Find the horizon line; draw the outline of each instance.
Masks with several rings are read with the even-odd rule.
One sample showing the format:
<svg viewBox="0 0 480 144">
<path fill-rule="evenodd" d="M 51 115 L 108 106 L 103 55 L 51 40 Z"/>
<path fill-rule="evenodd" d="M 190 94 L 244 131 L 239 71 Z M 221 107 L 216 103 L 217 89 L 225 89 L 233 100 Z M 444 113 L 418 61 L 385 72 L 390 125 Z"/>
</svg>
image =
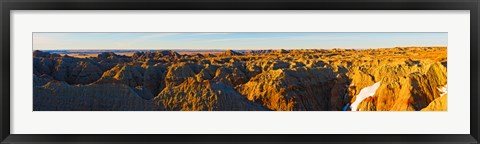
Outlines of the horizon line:
<svg viewBox="0 0 480 144">
<path fill-rule="evenodd" d="M 280 49 L 287 50 L 299 50 L 318 49 L 357 49 L 364 50 L 373 49 L 392 48 L 416 48 L 435 47 L 448 47 L 448 45 L 434 45 L 430 46 L 405 46 L 385 47 L 380 47 L 360 48 L 345 48 L 341 47 L 323 48 L 275 48 L 255 49 L 241 49 L 221 48 L 215 48 L 205 49 L 201 48 L 201 49 L 181 48 L 149 48 L 133 49 L 135 48 L 129 49 L 120 48 L 118 49 L 112 49 L 108 48 L 106 49 L 96 48 L 76 49 L 33 49 L 32 47 L 32 50 L 49 51 L 56 51 L 60 50 L 71 51 L 86 50 L 84 51 L 93 50 L 91 51 L 100 50 L 126 50 L 124 51 L 131 50 L 193 50 L 221 50 L 282 50 Z"/>
</svg>

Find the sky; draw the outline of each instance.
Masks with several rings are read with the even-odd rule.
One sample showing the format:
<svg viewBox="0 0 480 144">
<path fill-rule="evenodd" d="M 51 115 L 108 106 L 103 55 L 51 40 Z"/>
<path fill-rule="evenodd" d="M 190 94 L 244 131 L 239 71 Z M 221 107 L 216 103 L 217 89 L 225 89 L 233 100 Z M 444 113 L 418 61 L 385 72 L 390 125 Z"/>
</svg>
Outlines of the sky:
<svg viewBox="0 0 480 144">
<path fill-rule="evenodd" d="M 418 46 L 447 46 L 448 34 L 444 32 L 434 33 L 379 33 L 375 32 L 369 33 L 345 32 L 330 33 L 324 32 L 307 33 L 265 32 L 245 32 L 223 33 L 163 33 L 159 32 L 145 33 L 79 33 L 75 32 L 69 33 L 37 33 L 32 33 L 33 41 L 33 50 L 40 50 L 102 50 L 109 49 L 107 50 L 156 49 L 228 49 L 239 50 L 272 49 L 313 49 L 348 48 L 359 49 L 389 47 Z"/>
</svg>

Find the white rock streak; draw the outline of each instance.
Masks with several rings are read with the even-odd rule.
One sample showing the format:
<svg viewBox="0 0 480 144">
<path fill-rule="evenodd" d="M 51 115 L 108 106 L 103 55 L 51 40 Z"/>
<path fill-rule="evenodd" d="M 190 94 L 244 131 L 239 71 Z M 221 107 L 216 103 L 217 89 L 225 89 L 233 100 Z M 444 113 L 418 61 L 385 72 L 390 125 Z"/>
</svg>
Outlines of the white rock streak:
<svg viewBox="0 0 480 144">
<path fill-rule="evenodd" d="M 447 94 L 447 86 L 449 85 L 446 85 L 440 88 L 436 88 L 441 92 L 440 97 L 445 96 L 443 95 Z"/>
<path fill-rule="evenodd" d="M 355 102 L 351 104 L 350 109 L 351 107 L 351 111 L 355 111 L 357 110 L 357 106 L 365 99 L 374 95 L 376 91 L 380 85 L 380 82 L 378 82 L 370 86 L 363 88 L 360 92 L 356 97 L 356 98 Z"/>
</svg>

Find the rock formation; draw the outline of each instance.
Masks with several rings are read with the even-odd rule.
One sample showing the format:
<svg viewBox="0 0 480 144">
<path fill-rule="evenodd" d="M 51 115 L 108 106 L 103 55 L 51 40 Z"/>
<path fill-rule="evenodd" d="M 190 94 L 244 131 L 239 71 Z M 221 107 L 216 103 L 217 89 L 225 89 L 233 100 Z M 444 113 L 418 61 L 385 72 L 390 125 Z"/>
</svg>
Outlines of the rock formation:
<svg viewBox="0 0 480 144">
<path fill-rule="evenodd" d="M 232 50 L 227 50 L 221 55 L 224 56 L 237 56 L 244 55 L 240 53 Z"/>
<path fill-rule="evenodd" d="M 335 111 L 447 111 L 447 47 L 404 47 L 406 48 L 350 49 L 262 50 L 238 51 L 228 50 L 216 53 L 204 52 L 179 53 L 169 50 L 132 52 L 129 56 L 108 52 L 84 58 L 39 51 L 33 51 L 34 111 L 77 110 L 151 110 L 174 111 L 180 110 L 201 111 Z M 369 91 L 367 95 L 361 93 L 375 84 L 375 89 Z"/>
<path fill-rule="evenodd" d="M 158 96 L 154 98 L 154 102 L 156 106 L 160 110 L 169 110 L 204 111 L 208 110 L 209 111 L 250 111 L 269 110 L 260 105 L 255 103 L 248 100 L 233 89 L 233 87 L 227 85 L 220 82 L 214 83 L 207 80 L 198 81 L 193 78 L 189 78 L 181 84 L 177 86 L 165 88 Z"/>
<path fill-rule="evenodd" d="M 40 87 L 34 87 L 34 98 L 33 110 L 48 111 L 90 111 L 94 110 L 99 111 L 135 111 L 152 110 L 153 106 L 151 101 L 145 100 L 136 94 L 132 88 L 126 85 L 113 83 L 109 84 L 72 85 L 67 83 L 53 80 Z"/>
</svg>

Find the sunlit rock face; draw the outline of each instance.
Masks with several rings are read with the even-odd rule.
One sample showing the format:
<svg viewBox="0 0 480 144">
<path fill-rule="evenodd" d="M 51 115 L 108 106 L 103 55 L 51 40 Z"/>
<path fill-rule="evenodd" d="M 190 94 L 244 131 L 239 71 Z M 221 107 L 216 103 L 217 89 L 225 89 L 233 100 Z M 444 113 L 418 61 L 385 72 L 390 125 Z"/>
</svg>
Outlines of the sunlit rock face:
<svg viewBox="0 0 480 144">
<path fill-rule="evenodd" d="M 374 110 L 381 111 L 391 111 L 420 110 L 428 105 L 435 99 L 441 96 L 442 92 L 436 88 L 447 85 L 446 68 L 438 62 L 423 62 L 416 65 L 398 64 L 388 64 L 379 68 L 386 73 L 381 74 L 377 74 L 381 83 L 373 96 L 375 100 L 374 104 L 375 108 Z M 359 107 L 359 109 L 365 110 L 373 108 L 365 107 Z M 397 70 L 388 70 L 392 68 Z"/>
<path fill-rule="evenodd" d="M 221 82 L 214 83 L 207 80 L 198 81 L 193 78 L 189 78 L 177 86 L 165 88 L 159 95 L 154 98 L 154 103 L 158 110 L 168 110 L 170 111 L 175 110 L 198 111 L 259 111 L 270 110 L 261 105 L 248 100 L 233 89 L 233 87 L 228 85 Z"/>
<path fill-rule="evenodd" d="M 329 68 L 313 68 L 309 69 L 305 68 L 301 68 L 297 69 L 284 69 L 272 70 L 258 75 L 254 77 L 247 83 L 238 87 L 239 92 L 250 100 L 262 104 L 273 110 L 330 110 L 330 105 L 331 89 L 335 83 L 334 79 L 335 77 L 333 70 Z"/>
<path fill-rule="evenodd" d="M 448 95 L 446 94 L 442 96 L 438 98 L 437 98 L 431 102 L 430 103 L 428 106 L 420 110 L 423 111 L 446 111 L 448 107 L 447 103 Z"/>
<path fill-rule="evenodd" d="M 357 50 L 351 49 L 265 50 L 236 51 L 230 50 L 208 53 L 187 52 L 182 54 L 169 50 L 146 52 L 134 52 L 128 55 L 121 55 L 110 51 L 87 57 L 78 57 L 37 51 L 33 51 L 33 64 L 34 110 L 44 111 L 57 110 L 122 110 L 197 111 L 421 111 L 447 111 L 447 47 L 409 47 L 407 48 L 388 48 Z"/>
</svg>

